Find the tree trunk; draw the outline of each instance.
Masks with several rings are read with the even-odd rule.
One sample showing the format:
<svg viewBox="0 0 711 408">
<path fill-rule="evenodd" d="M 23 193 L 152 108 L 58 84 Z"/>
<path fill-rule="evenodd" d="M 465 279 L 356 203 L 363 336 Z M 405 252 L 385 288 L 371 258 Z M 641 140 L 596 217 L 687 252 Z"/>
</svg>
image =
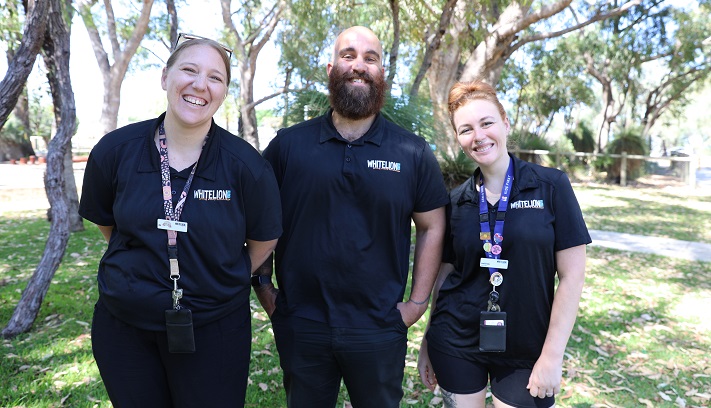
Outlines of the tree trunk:
<svg viewBox="0 0 711 408">
<path fill-rule="evenodd" d="M 67 216 L 69 220 L 69 231 L 73 233 L 85 230 L 83 219 L 79 214 L 79 200 L 78 191 L 74 174 L 72 155 L 72 149 L 71 140 L 69 140 L 63 159 L 64 163 L 63 171 L 65 183 L 65 195 L 67 200 L 68 212 Z M 72 135 L 75 133 L 73 130 Z"/>
<path fill-rule="evenodd" d="M 148 28 L 151 10 L 154 0 L 142 0 L 142 6 L 138 20 L 122 50 L 119 41 L 114 13 L 109 0 L 103 0 L 107 16 L 107 30 L 114 61 L 112 66 L 109 62 L 108 55 L 102 43 L 101 36 L 94 21 L 91 11 L 94 2 L 87 0 L 81 0 L 77 2 L 77 7 L 89 35 L 94 53 L 103 79 L 104 97 L 100 122 L 105 133 L 115 130 L 117 126 L 120 103 L 120 95 L 121 87 L 131 59 L 135 54 Z"/>
<path fill-rule="evenodd" d="M 451 127 L 447 105 L 449 90 L 456 81 L 459 75 L 459 64 L 461 56 L 461 49 L 459 43 L 459 38 L 466 29 L 466 23 L 461 13 L 463 6 L 461 2 L 455 12 L 455 16 L 451 19 L 451 23 L 447 29 L 447 39 L 441 43 L 437 50 L 432 56 L 430 67 L 427 71 L 427 76 L 431 101 L 433 106 L 434 122 L 436 127 L 435 134 L 440 135 L 440 146 L 444 145 L 445 153 L 450 157 L 455 157 L 459 147 Z"/>
<path fill-rule="evenodd" d="M 114 130 L 118 127 L 118 116 L 121 100 L 120 98 L 123 76 L 118 77 L 113 66 L 109 72 L 109 77 L 104 79 L 104 92 L 102 109 L 101 113 L 100 122 L 104 134 L 108 133 Z"/>
<path fill-rule="evenodd" d="M 41 48 L 45 33 L 46 27 L 47 16 L 49 8 L 48 1 L 36 1 L 26 16 L 25 25 L 21 46 L 15 51 L 15 56 L 9 65 L 4 79 L 0 83 L 0 130 L 3 127 L 9 115 L 15 107 L 35 62 L 37 54 Z"/>
<path fill-rule="evenodd" d="M 397 69 L 397 61 L 399 53 L 400 35 L 400 9 L 399 0 L 389 0 L 389 4 L 391 12 L 393 25 L 393 43 L 391 44 L 389 62 L 387 79 L 386 80 L 386 95 L 392 95 L 392 88 Z"/>
<path fill-rule="evenodd" d="M 66 58 L 68 67 L 69 55 L 64 56 L 61 47 L 61 40 L 52 41 L 49 37 L 52 27 L 48 27 L 47 31 L 48 35 L 45 40 L 42 53 L 47 69 L 47 77 L 53 101 L 55 120 L 55 127 L 58 135 L 62 129 L 62 121 L 66 121 L 61 110 L 68 108 L 74 109 L 74 97 L 69 78 L 61 78 L 62 72 L 59 67 L 64 63 L 62 59 Z M 71 137 L 75 134 L 76 118 L 71 119 L 71 128 L 65 130 L 70 133 L 62 159 L 63 167 L 64 194 L 67 201 L 67 211 L 66 215 L 68 219 L 70 232 L 84 231 L 83 219 L 79 214 L 79 200 L 73 168 L 71 144 Z M 66 23 L 67 31 L 71 33 L 70 24 Z M 46 171 L 47 175 L 52 168 L 48 165 Z M 71 102 L 67 99 L 71 94 Z M 50 213 L 50 221 L 54 214 Z M 60 23 L 55 21 L 55 25 Z"/>
<path fill-rule="evenodd" d="M 48 148 L 47 169 L 45 176 L 45 187 L 50 205 L 51 221 L 49 234 L 43 255 L 7 325 L 2 332 L 2 337 L 9 338 L 29 330 L 39 313 L 40 307 L 49 287 L 51 280 L 60 264 L 68 243 L 69 235 L 68 203 L 66 198 L 63 171 L 65 154 L 69 147 L 69 142 L 75 130 L 76 114 L 74 98 L 69 74 L 70 34 L 68 22 L 64 20 L 64 11 L 71 22 L 71 4 L 67 3 L 64 9 L 61 0 L 48 0 L 50 10 L 49 21 L 43 47 L 49 78 L 55 104 L 55 113 L 57 124 L 57 134 L 50 140 Z"/>
<path fill-rule="evenodd" d="M 409 93 L 411 97 L 417 97 L 420 85 L 422 81 L 425 77 L 433 63 L 436 53 L 440 48 L 442 40 L 449 27 L 456 9 L 459 9 L 460 15 L 463 7 L 457 7 L 457 0 L 447 0 L 443 7 L 438 26 L 434 28 L 433 33 L 427 30 L 425 39 L 426 45 L 426 49 L 423 61 L 414 80 Z M 458 27 L 459 33 L 464 28 Z"/>
<path fill-rule="evenodd" d="M 175 2 L 175 0 L 166 0 L 167 13 L 169 17 L 170 23 L 169 29 L 170 31 L 169 35 L 170 47 L 170 51 L 172 52 L 177 40 L 179 22 Z"/>
<path fill-rule="evenodd" d="M 260 149 L 258 135 L 258 126 L 255 108 L 257 104 L 254 100 L 254 77 L 256 70 L 256 63 L 258 55 L 273 33 L 282 13 L 286 8 L 285 0 L 279 0 L 263 19 L 259 21 L 250 33 L 243 39 L 232 20 L 231 0 L 220 0 L 223 20 L 228 29 L 236 39 L 236 43 L 233 48 L 233 54 L 237 61 L 237 65 L 240 75 L 240 124 L 238 134 L 258 150 Z"/>
</svg>

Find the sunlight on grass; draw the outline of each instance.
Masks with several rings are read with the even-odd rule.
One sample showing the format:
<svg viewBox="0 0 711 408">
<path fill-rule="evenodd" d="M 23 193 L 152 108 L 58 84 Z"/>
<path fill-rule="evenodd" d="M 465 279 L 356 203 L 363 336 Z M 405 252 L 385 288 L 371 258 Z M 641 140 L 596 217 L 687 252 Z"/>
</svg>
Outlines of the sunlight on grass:
<svg viewBox="0 0 711 408">
<path fill-rule="evenodd" d="M 578 185 L 575 189 L 575 193 L 580 203 L 588 228 L 595 229 L 671 238 L 682 240 L 711 243 L 711 196 L 699 194 L 696 190 L 680 190 L 681 192 L 653 189 L 625 188 L 617 186 L 607 186 L 603 188 L 594 188 Z"/>
<path fill-rule="evenodd" d="M 711 264 L 589 246 L 586 281 L 578 318 L 565 354 L 562 393 L 557 400 L 557 406 L 578 408 L 677 407 L 709 407 L 711 401 Z M 97 228 L 87 223 L 87 231 L 72 234 L 62 264 L 56 273 L 32 331 L 10 340 L 3 340 L 0 354 L 0 407 L 51 408 L 63 406 L 85 408 L 111 407 L 91 353 L 90 324 L 97 293 L 96 268 L 106 245 Z M 667 191 L 659 192 L 611 187 L 592 189 L 575 186 L 589 227 L 604 230 L 638 233 L 711 243 L 711 197 L 689 196 L 675 197 Z M 0 219 L 0 321 L 8 321 L 43 251 L 49 225 L 43 211 L 4 213 Z M 246 406 L 254 408 L 286 407 L 278 356 L 269 319 L 253 295 L 251 301 L 253 342 Z M 416 367 L 417 357 L 426 322 L 426 315 L 409 330 L 402 407 L 442 407 L 442 399 L 437 390 L 433 393 L 421 384 Z M 348 398 L 342 386 L 337 407 L 343 407 Z"/>
</svg>

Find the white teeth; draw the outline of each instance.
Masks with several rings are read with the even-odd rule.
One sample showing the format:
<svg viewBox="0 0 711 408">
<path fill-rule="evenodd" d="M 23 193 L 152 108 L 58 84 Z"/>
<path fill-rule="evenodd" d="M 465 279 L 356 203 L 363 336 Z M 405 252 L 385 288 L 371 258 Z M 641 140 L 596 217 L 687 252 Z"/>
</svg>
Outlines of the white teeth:
<svg viewBox="0 0 711 408">
<path fill-rule="evenodd" d="M 362 83 L 364 82 L 363 79 L 355 78 L 357 79 L 353 79 L 352 82 L 355 83 Z"/>
<path fill-rule="evenodd" d="M 206 105 L 206 101 L 198 98 L 187 96 L 183 97 L 183 99 L 187 102 L 195 105 L 202 106 Z"/>
<path fill-rule="evenodd" d="M 474 151 L 477 152 L 483 152 L 487 151 L 493 147 L 493 145 L 487 145 L 489 146 L 475 148 Z"/>
</svg>

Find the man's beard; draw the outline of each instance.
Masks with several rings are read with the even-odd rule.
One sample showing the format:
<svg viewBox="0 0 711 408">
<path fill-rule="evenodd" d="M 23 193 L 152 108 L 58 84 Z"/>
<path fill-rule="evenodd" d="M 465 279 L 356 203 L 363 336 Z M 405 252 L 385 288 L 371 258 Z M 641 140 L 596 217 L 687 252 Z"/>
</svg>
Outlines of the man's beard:
<svg viewBox="0 0 711 408">
<path fill-rule="evenodd" d="M 374 77 L 366 72 L 361 73 L 349 72 L 351 73 L 342 72 L 336 64 L 334 66 L 329 77 L 329 98 L 331 105 L 335 112 L 349 119 L 357 120 L 369 117 L 379 113 L 384 104 L 385 96 L 385 83 L 383 74 Z M 355 78 L 363 79 L 365 83 L 370 85 L 368 91 L 348 84 Z"/>
</svg>

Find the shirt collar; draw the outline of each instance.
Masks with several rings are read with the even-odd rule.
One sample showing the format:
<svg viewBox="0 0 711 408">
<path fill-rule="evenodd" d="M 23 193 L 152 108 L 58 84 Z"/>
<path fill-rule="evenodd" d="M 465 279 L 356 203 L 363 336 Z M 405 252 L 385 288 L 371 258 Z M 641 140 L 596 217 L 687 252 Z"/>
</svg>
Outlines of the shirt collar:
<svg viewBox="0 0 711 408">
<path fill-rule="evenodd" d="M 332 139 L 355 145 L 362 145 L 367 142 L 379 146 L 381 145 L 384 132 L 384 119 L 381 113 L 378 113 L 375 118 L 368 131 L 361 137 L 353 142 L 349 142 L 340 135 L 333 124 L 332 117 L 333 110 L 331 107 L 322 118 L 323 120 L 320 132 L 320 144 Z"/>
<path fill-rule="evenodd" d="M 538 180 L 529 162 L 521 160 L 509 153 L 509 155 L 514 162 L 514 179 L 511 194 L 511 198 L 517 195 L 521 190 L 538 187 Z M 481 173 L 481 169 L 477 168 L 472 176 L 466 181 L 466 185 L 456 204 L 460 205 L 466 202 L 471 202 L 478 204 L 479 200 L 479 196 L 475 186 L 476 181 Z"/>
<path fill-rule="evenodd" d="M 213 119 L 208 133 L 209 137 L 201 155 L 196 172 L 196 176 L 215 181 L 217 164 L 217 159 L 220 142 L 219 137 L 221 133 L 218 128 Z M 155 145 L 154 138 L 160 124 L 164 119 L 166 114 L 165 112 L 152 122 L 145 136 L 137 171 L 140 173 L 149 172 L 160 172 L 160 155 Z"/>
</svg>

